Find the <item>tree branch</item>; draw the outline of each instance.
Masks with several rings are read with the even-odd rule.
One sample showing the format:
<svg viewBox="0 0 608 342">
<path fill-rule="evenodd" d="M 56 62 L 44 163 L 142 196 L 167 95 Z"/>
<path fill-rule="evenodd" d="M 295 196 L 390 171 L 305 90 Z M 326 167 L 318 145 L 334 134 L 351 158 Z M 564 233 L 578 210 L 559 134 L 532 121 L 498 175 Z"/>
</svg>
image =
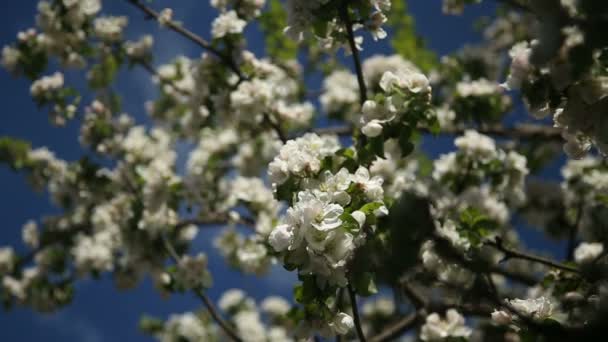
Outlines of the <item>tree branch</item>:
<svg viewBox="0 0 608 342">
<path fill-rule="evenodd" d="M 423 316 L 415 312 L 411 314 L 402 318 L 398 321 L 388 327 L 383 331 L 370 339 L 370 342 L 379 342 L 392 341 L 396 338 L 404 333 L 410 329 L 416 326 L 422 317 Z"/>
<path fill-rule="evenodd" d="M 505 127 L 502 125 L 487 126 L 479 128 L 474 128 L 462 126 L 442 129 L 439 134 L 457 135 L 462 134 L 467 130 L 473 129 L 483 134 L 501 137 L 524 140 L 531 139 L 544 139 L 552 141 L 562 141 L 561 133 L 560 129 L 544 125 L 528 124 L 522 124 L 511 127 Z M 338 126 L 314 128 L 312 131 L 320 135 L 327 134 L 347 135 L 353 133 L 353 127 L 348 124 Z M 422 132 L 430 134 L 427 129 L 421 128 Z"/>
<path fill-rule="evenodd" d="M 244 77 L 238 66 L 231 57 L 224 54 L 213 46 L 203 38 L 172 20 L 171 20 L 166 23 L 167 27 L 195 43 L 204 49 L 208 51 L 217 57 L 233 71 L 240 79 L 244 79 Z M 126 1 L 142 11 L 149 17 L 159 20 L 160 14 L 140 1 L 141 0 L 126 0 Z"/>
<path fill-rule="evenodd" d="M 545 265 L 551 267 L 559 269 L 563 271 L 580 274 L 580 270 L 576 268 L 566 265 L 538 256 L 518 251 L 504 246 L 502 239 L 496 238 L 495 242 L 486 242 L 486 244 L 495 248 L 505 254 L 505 259 L 510 259 L 510 258 L 527 260 Z"/>
<path fill-rule="evenodd" d="M 366 339 L 363 332 L 360 320 L 357 303 L 356 296 L 356 295 L 349 281 L 348 285 L 347 283 L 347 288 L 351 304 L 354 322 L 359 340 L 362 342 L 366 342 Z"/>
<path fill-rule="evenodd" d="M 352 27 L 352 22 L 349 16 L 348 9 L 348 2 L 349 1 L 345 0 L 339 10 L 339 14 L 345 26 L 347 33 L 349 45 L 352 53 L 359 87 L 360 99 L 361 106 L 367 99 L 367 90 L 364 79 L 362 69 L 359 53 L 358 49 L 355 42 L 354 35 Z"/>
<path fill-rule="evenodd" d="M 208 311 L 212 317 L 216 322 L 228 336 L 231 339 L 236 342 L 241 342 L 243 341 L 236 333 L 220 315 L 212 301 L 208 298 L 201 288 L 197 288 L 192 290 L 198 298 L 203 302 Z M 166 236 L 163 233 L 162 238 L 165 248 L 176 264 L 179 264 L 181 258 Z"/>
</svg>

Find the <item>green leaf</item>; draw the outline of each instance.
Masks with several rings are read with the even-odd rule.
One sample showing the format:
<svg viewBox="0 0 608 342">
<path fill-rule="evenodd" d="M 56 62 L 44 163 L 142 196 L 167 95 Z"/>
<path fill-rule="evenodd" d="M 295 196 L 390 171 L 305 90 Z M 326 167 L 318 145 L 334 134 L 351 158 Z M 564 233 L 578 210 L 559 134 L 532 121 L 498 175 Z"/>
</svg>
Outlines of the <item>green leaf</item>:
<svg viewBox="0 0 608 342">
<path fill-rule="evenodd" d="M 9 165 L 13 170 L 18 170 L 25 167 L 29 164 L 28 155 L 31 148 L 30 144 L 27 141 L 9 137 L 0 137 L 0 163 L 5 163 Z"/>
<path fill-rule="evenodd" d="M 339 217 L 342 221 L 342 228 L 343 228 L 349 232 L 353 233 L 357 233 L 360 229 L 358 222 L 354 219 L 350 213 L 344 213 Z"/>
<path fill-rule="evenodd" d="M 297 55 L 297 44 L 283 33 L 284 28 L 287 26 L 287 15 L 280 1 L 281 0 L 270 0 L 266 11 L 263 12 L 259 19 L 260 27 L 265 39 L 266 52 L 272 57 L 283 61 L 288 60 L 295 59 Z"/>
<path fill-rule="evenodd" d="M 120 67 L 120 63 L 117 57 L 111 54 L 109 54 L 102 59 L 100 63 L 92 67 L 90 71 L 89 78 L 89 86 L 94 89 L 99 89 L 107 87 L 112 83 Z"/>
<path fill-rule="evenodd" d="M 416 34 L 414 18 L 410 15 L 407 6 L 407 0 L 393 0 L 391 4 L 391 10 L 388 16 L 388 26 L 392 29 L 391 40 L 391 44 L 396 53 L 411 61 L 423 70 L 427 72 L 437 67 L 438 63 L 438 59 L 435 53 L 426 48 L 425 43 L 421 37 Z"/>
<path fill-rule="evenodd" d="M 376 210 L 384 205 L 382 202 L 371 202 L 373 203 L 368 203 L 362 206 L 359 210 L 363 212 L 366 216 L 368 215 L 372 215 L 374 212 Z"/>
</svg>

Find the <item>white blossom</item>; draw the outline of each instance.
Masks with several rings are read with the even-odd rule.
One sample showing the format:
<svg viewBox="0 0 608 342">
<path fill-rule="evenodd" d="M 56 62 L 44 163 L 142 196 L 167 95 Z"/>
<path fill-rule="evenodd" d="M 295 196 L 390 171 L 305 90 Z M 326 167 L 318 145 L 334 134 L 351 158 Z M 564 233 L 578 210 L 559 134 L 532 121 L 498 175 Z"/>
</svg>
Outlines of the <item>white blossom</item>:
<svg viewBox="0 0 608 342">
<path fill-rule="evenodd" d="M 575 249 L 574 254 L 574 258 L 576 262 L 582 264 L 591 262 L 596 259 L 599 255 L 603 253 L 604 249 L 603 244 L 598 242 L 596 243 L 591 243 L 583 242 Z"/>
<path fill-rule="evenodd" d="M 529 299 L 519 299 L 507 300 L 513 308 L 522 314 L 533 317 L 537 319 L 544 319 L 548 318 L 553 314 L 554 310 L 554 305 L 550 299 L 546 297 L 542 296 L 541 297 Z"/>
<path fill-rule="evenodd" d="M 233 10 L 223 13 L 213 21 L 212 26 L 212 36 L 217 39 L 217 38 L 221 38 L 229 34 L 240 34 L 243 30 L 247 23 L 243 19 L 238 18 L 237 13 Z"/>
<path fill-rule="evenodd" d="M 427 316 L 425 324 L 421 327 L 420 339 L 424 341 L 442 341 L 448 338 L 452 337 L 456 338 L 461 337 L 467 338 L 472 334 L 472 330 L 465 325 L 464 317 L 454 309 L 448 309 L 446 312 L 445 319 L 443 319 L 436 313 L 432 313 Z"/>
</svg>

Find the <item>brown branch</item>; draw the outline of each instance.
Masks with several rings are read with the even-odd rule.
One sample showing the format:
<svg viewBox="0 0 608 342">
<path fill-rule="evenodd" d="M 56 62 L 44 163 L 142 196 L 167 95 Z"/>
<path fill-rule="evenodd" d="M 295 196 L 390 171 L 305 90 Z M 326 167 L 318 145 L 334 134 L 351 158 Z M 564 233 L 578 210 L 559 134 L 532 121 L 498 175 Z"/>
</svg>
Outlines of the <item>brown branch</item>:
<svg viewBox="0 0 608 342">
<path fill-rule="evenodd" d="M 573 273 L 580 274 L 580 270 L 574 267 L 563 264 L 538 256 L 526 253 L 509 248 L 504 245 L 502 239 L 496 238 L 495 242 L 486 242 L 485 244 L 493 247 L 505 254 L 505 259 L 520 259 L 538 263 L 554 268 L 564 271 Z"/>
<path fill-rule="evenodd" d="M 410 329 L 414 328 L 420 321 L 423 315 L 419 314 L 416 312 L 402 318 L 398 321 L 388 327 L 383 331 L 377 335 L 373 336 L 370 340 L 370 342 L 379 342 L 392 341 L 396 338 L 404 333 Z"/>
<path fill-rule="evenodd" d="M 179 222 L 175 227 L 175 229 L 181 229 L 189 225 L 205 226 L 206 225 L 220 225 L 229 223 L 230 219 L 227 215 L 217 215 L 215 216 L 211 215 L 205 218 L 195 218 L 185 219 Z M 256 223 L 254 219 L 250 217 L 240 217 L 240 219 L 235 223 L 244 225 L 251 228 L 254 228 Z"/>
<path fill-rule="evenodd" d="M 517 0 L 496 0 L 497 2 L 502 3 L 507 6 L 509 6 L 519 10 L 527 12 L 531 12 L 531 9 L 528 7 L 524 5 Z"/>
<path fill-rule="evenodd" d="M 428 302 L 424 296 L 406 280 L 402 280 L 401 284 L 403 291 L 410 300 L 416 309 L 420 309 L 426 307 L 428 304 Z"/>
<path fill-rule="evenodd" d="M 367 99 L 367 90 L 364 79 L 362 69 L 358 48 L 357 48 L 352 27 L 353 24 L 350 18 L 348 11 L 348 1 L 345 0 L 339 10 L 339 15 L 345 26 L 347 33 L 348 40 L 354 61 L 358 84 L 359 85 L 360 101 L 361 106 Z"/>
<path fill-rule="evenodd" d="M 210 314 L 215 321 L 230 338 L 231 339 L 236 342 L 241 342 L 243 341 L 236 333 L 220 315 L 218 311 L 213 303 L 206 295 L 201 288 L 196 288 L 192 290 L 198 298 L 202 301 Z M 165 248 L 174 261 L 175 263 L 179 264 L 181 258 L 165 235 L 162 235 L 162 238 Z"/>
<path fill-rule="evenodd" d="M 356 330 L 358 337 L 361 342 L 366 342 L 366 339 L 362 329 L 357 303 L 356 296 L 355 292 L 350 283 L 347 284 L 347 289 L 349 296 L 351 304 L 354 322 Z"/>
<path fill-rule="evenodd" d="M 511 127 L 505 127 L 501 125 L 486 126 L 481 128 L 460 127 L 446 128 L 441 130 L 439 134 L 457 135 L 462 134 L 467 130 L 473 129 L 483 134 L 495 136 L 522 140 L 535 139 L 543 139 L 553 141 L 562 141 L 561 133 L 560 129 L 544 125 L 528 124 L 521 124 Z M 316 128 L 312 131 L 318 134 L 327 134 L 348 135 L 353 133 L 353 126 L 346 124 L 345 125 Z M 422 133 L 430 133 L 428 129 L 420 127 Z"/>
<path fill-rule="evenodd" d="M 244 79 L 243 75 L 240 69 L 233 59 L 229 56 L 224 54 L 213 46 L 203 38 L 174 21 L 170 20 L 166 24 L 167 27 L 195 43 L 204 49 L 208 51 L 217 57 L 231 69 L 240 79 Z M 139 0 L 125 0 L 146 14 L 146 16 L 158 20 L 161 14 L 146 5 Z"/>
</svg>

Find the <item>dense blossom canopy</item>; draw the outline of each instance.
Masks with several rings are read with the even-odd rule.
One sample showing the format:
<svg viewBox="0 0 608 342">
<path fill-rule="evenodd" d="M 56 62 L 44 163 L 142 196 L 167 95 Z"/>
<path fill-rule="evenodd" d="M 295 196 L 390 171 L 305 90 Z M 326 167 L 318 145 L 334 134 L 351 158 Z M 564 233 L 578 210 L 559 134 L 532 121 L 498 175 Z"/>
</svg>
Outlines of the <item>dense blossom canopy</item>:
<svg viewBox="0 0 608 342">
<path fill-rule="evenodd" d="M 597 0 L 501 0 L 494 17 L 479 22 L 484 41 L 437 59 L 416 34 L 404 0 L 210 0 L 217 13 L 206 34 L 191 32 L 169 8 L 156 10 L 154 1 L 124 0 L 134 11 L 120 16 L 104 15 L 103 0 L 40 0 L 35 26 L 18 33 L 16 41 L 2 48 L 1 65 L 14 76 L 31 80 L 31 97 L 59 127 L 74 119 L 80 124 L 79 142 L 88 153 L 78 161 L 62 160 L 46 147 L 33 148 L 25 141 L 7 137 L 0 138 L 0 162 L 26 175 L 35 189 L 46 190 L 61 213 L 24 223 L 22 232 L 24 246 L 0 247 L 0 297 L 7 308 L 17 305 L 48 313 L 70 303 L 76 281 L 110 272 L 119 289 L 130 289 L 149 276 L 162 296 L 191 291 L 202 301 L 203 309 L 162 318 L 142 317 L 141 329 L 161 341 L 310 341 L 319 339 L 388 341 L 402 337 L 427 341 L 550 341 L 605 336 L 607 315 L 608 163 L 608 2 Z M 274 263 L 298 274 L 292 298 L 269 297 L 258 303 L 241 289 L 226 289 L 216 306 L 206 294 L 208 288 L 226 286 L 213 281 L 206 254 L 190 245 L 202 227 L 221 230 L 214 243 L 229 268 L 263 277 Z M 178 55 L 166 64 L 154 65 L 154 36 L 146 35 L 128 41 L 129 18 L 137 14 L 156 19 L 157 25 L 197 44 L 203 53 L 195 59 Z M 147 70 L 159 90 L 158 97 L 144 104 L 151 123 L 143 126 L 121 108 L 121 95 L 112 90 L 118 73 L 135 66 Z M 515 225 L 525 224 L 546 234 L 547 238 L 568 241 L 564 260 L 527 251 Z M 440 136 L 453 137 L 453 150 L 432 160 L 419 146 Z M 244 32 L 253 25 L 264 33 L 266 57 L 249 52 Z M 567 155 L 560 184 L 543 180 L 538 173 L 563 155 Z M 390 39 L 395 54 L 361 58 L 359 50 Z M 482 0 L 443 0 L 444 13 L 456 16 Z M 88 89 L 76 88 L 63 74 L 79 70 L 86 78 Z M 309 75 L 323 78 L 319 90 L 310 89 Z"/>
</svg>

